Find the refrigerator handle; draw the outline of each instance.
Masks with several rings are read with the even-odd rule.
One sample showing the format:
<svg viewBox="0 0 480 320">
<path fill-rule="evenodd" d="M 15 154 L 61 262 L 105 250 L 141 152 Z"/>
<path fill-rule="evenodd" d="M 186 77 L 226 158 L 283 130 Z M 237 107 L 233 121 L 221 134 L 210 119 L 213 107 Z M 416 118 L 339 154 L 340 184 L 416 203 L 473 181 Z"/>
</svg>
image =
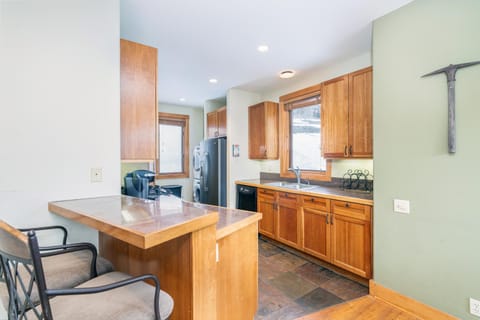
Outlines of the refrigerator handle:
<svg viewBox="0 0 480 320">
<path fill-rule="evenodd" d="M 208 184 L 209 166 L 209 153 L 207 152 L 205 152 L 204 157 L 203 167 L 204 169 L 202 173 L 203 174 L 204 184 L 204 191 L 208 191 Z"/>
</svg>

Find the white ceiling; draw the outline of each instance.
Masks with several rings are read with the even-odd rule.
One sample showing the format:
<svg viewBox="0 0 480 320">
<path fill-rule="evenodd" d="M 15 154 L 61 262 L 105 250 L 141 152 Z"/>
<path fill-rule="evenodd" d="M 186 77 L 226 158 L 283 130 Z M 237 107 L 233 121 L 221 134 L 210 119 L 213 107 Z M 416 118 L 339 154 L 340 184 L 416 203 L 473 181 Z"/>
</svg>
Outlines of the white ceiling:
<svg viewBox="0 0 480 320">
<path fill-rule="evenodd" d="M 311 70 L 339 60 L 350 58 L 371 51 L 371 28 L 373 20 L 413 0 L 195 0 L 121 0 L 121 37 L 130 40 L 158 48 L 158 98 L 160 102 L 182 105 L 203 106 L 205 100 L 223 97 L 229 88 L 237 87 L 259 92 L 277 87 L 288 80 L 280 80 L 277 75 L 280 71 L 291 68 L 297 71 L 299 77 Z M 257 46 L 267 44 L 270 49 L 267 53 L 258 53 Z M 210 78 L 219 79 L 217 84 L 208 83 Z M 181 103 L 180 98 L 186 99 Z"/>
</svg>

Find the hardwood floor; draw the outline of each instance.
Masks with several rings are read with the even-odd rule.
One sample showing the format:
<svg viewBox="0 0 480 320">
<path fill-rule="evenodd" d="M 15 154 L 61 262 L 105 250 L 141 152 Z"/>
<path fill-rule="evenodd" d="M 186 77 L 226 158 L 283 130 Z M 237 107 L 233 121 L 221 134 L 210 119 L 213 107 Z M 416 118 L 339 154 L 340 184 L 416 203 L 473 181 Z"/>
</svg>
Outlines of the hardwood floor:
<svg viewBox="0 0 480 320">
<path fill-rule="evenodd" d="M 357 319 L 366 320 L 419 320 L 423 319 L 395 307 L 379 299 L 377 299 L 371 296 L 365 296 L 360 298 L 327 308 L 312 314 L 298 318 L 296 320 L 359 320 Z"/>
</svg>

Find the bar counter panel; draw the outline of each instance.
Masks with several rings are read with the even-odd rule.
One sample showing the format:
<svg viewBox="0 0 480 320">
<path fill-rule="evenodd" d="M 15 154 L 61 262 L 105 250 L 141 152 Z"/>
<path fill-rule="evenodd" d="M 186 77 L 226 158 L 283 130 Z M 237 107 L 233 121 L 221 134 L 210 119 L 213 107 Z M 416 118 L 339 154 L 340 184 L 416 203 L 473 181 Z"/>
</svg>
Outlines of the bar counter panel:
<svg viewBox="0 0 480 320">
<path fill-rule="evenodd" d="M 111 261 L 117 270 L 134 275 L 149 273 L 157 275 L 163 289 L 173 296 L 175 306 L 171 319 L 199 319 L 224 319 L 227 314 L 231 316 L 228 309 L 235 310 L 236 319 L 252 319 L 257 308 L 258 288 L 258 253 L 257 240 L 259 213 L 188 202 L 172 196 L 163 196 L 155 201 L 125 196 L 110 196 L 93 198 L 50 202 L 49 211 L 98 230 L 100 254 Z M 217 261 L 216 244 L 219 248 L 219 260 Z"/>
</svg>

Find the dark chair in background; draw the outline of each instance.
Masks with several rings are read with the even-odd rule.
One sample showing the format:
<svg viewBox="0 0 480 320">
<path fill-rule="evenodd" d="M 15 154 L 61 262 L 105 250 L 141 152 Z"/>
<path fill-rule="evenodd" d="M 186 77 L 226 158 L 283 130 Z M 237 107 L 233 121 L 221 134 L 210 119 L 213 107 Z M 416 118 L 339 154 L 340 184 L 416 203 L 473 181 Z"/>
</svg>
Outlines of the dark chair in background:
<svg viewBox="0 0 480 320">
<path fill-rule="evenodd" d="M 147 170 L 136 170 L 125 175 L 124 180 L 124 188 L 125 194 L 131 196 L 141 198 L 154 200 L 158 198 L 161 194 L 167 194 L 167 192 L 155 184 L 155 173 L 151 171 Z"/>
<path fill-rule="evenodd" d="M 19 300 L 23 303 L 19 306 L 9 305 L 9 319 L 28 319 L 36 315 L 41 319 L 52 320 L 54 316 L 56 320 L 66 319 L 70 320 L 101 319 L 129 320 L 134 319 L 168 319 L 173 309 L 173 300 L 168 294 L 161 290 L 157 277 L 153 275 L 146 275 L 134 277 L 118 272 L 110 272 L 89 280 L 74 288 L 60 289 L 53 287 L 46 281 L 44 260 L 38 244 L 38 240 L 35 231 L 29 231 L 28 236 L 0 220 L 0 262 L 2 266 L 11 304 L 18 304 Z M 36 306 L 30 298 L 28 292 L 33 286 L 37 287 L 40 300 L 40 306 Z M 28 283 L 22 277 L 21 268 L 27 272 Z M 143 281 L 148 280 L 154 283 L 154 287 Z"/>
<path fill-rule="evenodd" d="M 96 276 L 113 270 L 112 264 L 107 260 L 101 257 L 97 257 L 97 250 L 91 243 L 83 243 L 67 244 L 68 231 L 62 226 L 48 226 L 42 227 L 16 229 L 18 232 L 26 232 L 32 230 L 39 232 L 59 233 L 61 237 L 61 245 L 49 246 L 40 247 L 40 254 L 43 260 L 46 281 L 51 286 L 57 288 L 70 288 L 80 284 Z M 14 309 L 8 314 L 21 314 L 26 311 L 39 304 L 40 300 L 36 286 L 32 285 L 31 272 L 24 267 L 20 266 L 17 271 L 21 276 L 22 282 L 14 283 L 18 288 L 19 295 L 11 299 L 4 275 L 2 263 L 0 266 L 0 298 L 6 310 Z"/>
</svg>

